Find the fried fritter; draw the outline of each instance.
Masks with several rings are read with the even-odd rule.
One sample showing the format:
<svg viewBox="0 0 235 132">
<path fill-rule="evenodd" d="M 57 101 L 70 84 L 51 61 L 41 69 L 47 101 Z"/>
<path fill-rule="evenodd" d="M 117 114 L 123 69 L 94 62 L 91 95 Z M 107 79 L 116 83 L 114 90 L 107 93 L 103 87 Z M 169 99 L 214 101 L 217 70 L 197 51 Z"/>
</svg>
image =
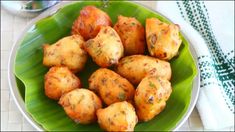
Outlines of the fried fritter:
<svg viewBox="0 0 235 132">
<path fill-rule="evenodd" d="M 133 84 L 137 85 L 145 76 L 150 75 L 156 75 L 156 76 L 165 78 L 169 80 L 170 80 L 171 76 L 171 70 L 170 63 L 153 57 L 142 55 L 131 55 L 133 56 L 128 56 L 121 59 L 116 68 L 116 72 L 127 79 Z"/>
<path fill-rule="evenodd" d="M 129 103 L 125 101 L 121 102 L 119 102 L 112 104 L 106 108 L 97 110 L 98 124 L 99 122 L 100 127 L 107 131 L 134 131 L 134 128 L 138 121 L 134 107 Z"/>
<path fill-rule="evenodd" d="M 131 101 L 133 98 L 135 90 L 131 83 L 126 79 L 122 77 L 113 71 L 105 68 L 101 68 L 97 70 L 90 76 L 89 81 L 89 89 L 93 90 L 94 91 L 99 94 L 102 100 L 103 100 L 105 104 L 109 105 L 113 103 L 128 100 L 126 101 Z"/>
<path fill-rule="evenodd" d="M 71 36 L 65 37 L 61 39 L 54 44 L 50 45 L 46 44 L 43 46 L 44 53 L 43 64 L 50 67 L 53 66 L 67 66 L 70 70 L 74 72 L 78 72 L 82 70 L 84 67 L 87 60 L 87 53 L 83 49 L 82 47 L 84 42 L 83 38 L 79 35 L 75 35 Z"/>
<path fill-rule="evenodd" d="M 93 39 L 88 40 L 84 45 L 85 50 L 87 51 L 92 58 L 94 62 L 101 67 L 108 67 L 112 65 L 117 64 L 119 60 L 123 55 L 124 53 L 124 49 L 120 38 L 114 29 L 108 26 L 103 26 L 97 36 Z"/>
<path fill-rule="evenodd" d="M 134 99 L 135 101 L 135 105 L 138 117 L 140 121 L 148 121 L 155 117 L 157 115 L 165 108 L 166 104 L 166 102 L 170 96 L 170 95 L 172 91 L 171 84 L 168 80 L 154 76 L 147 76 L 141 81 L 136 90 Z"/>
<path fill-rule="evenodd" d="M 179 35 L 179 29 L 180 29 L 179 25 L 175 24 L 169 24 L 162 22 L 156 18 L 150 18 L 146 19 L 146 36 L 148 48 L 148 50 L 151 56 L 157 57 L 157 58 L 165 60 L 169 60 L 171 59 L 178 54 L 178 51 L 182 41 Z"/>
<path fill-rule="evenodd" d="M 70 92 L 65 94 L 60 98 L 59 103 L 64 109 L 67 115 L 73 120 L 77 123 L 84 124 L 88 124 L 96 121 L 97 120 L 96 111 L 101 108 L 102 108 L 102 104 L 100 99 L 98 98 L 96 94 L 91 91 L 87 89 L 83 89 L 76 89 Z"/>
<path fill-rule="evenodd" d="M 80 11 L 80 15 L 78 17 L 75 21 L 72 28 L 72 34 L 81 34 L 84 38 L 86 40 L 93 38 L 97 35 L 102 25 L 103 26 L 112 26 L 112 23 L 110 18 L 106 13 L 99 9 L 94 6 L 86 6 Z"/>
<path fill-rule="evenodd" d="M 74 75 L 67 67 L 51 67 L 49 71 L 47 72 L 45 76 L 45 80 L 44 84 L 45 92 L 46 96 L 47 96 L 52 99 L 57 100 L 64 94 L 76 88 L 80 88 L 81 87 L 81 83 L 79 78 Z"/>
<path fill-rule="evenodd" d="M 144 28 L 138 20 L 133 17 L 125 17 L 120 15 L 119 17 L 118 15 L 118 20 L 116 24 L 114 25 L 114 29 L 116 30 L 120 37 L 122 41 L 124 48 L 125 55 L 143 54 L 145 50 L 145 30 Z"/>
</svg>

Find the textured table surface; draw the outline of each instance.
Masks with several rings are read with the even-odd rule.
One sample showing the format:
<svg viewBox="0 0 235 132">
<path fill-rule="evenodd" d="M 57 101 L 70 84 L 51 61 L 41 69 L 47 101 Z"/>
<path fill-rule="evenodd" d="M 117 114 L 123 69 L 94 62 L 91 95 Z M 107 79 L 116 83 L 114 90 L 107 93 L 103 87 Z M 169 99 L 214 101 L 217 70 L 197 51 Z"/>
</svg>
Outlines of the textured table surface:
<svg viewBox="0 0 235 132">
<path fill-rule="evenodd" d="M 10 93 L 8 84 L 7 73 L 7 65 L 9 56 L 13 43 L 24 28 L 31 19 L 32 18 L 24 18 L 12 15 L 1 8 L 1 131 L 7 131 L 5 130 L 13 131 L 11 130 L 22 131 L 35 131 L 35 130 L 22 115 L 16 106 L 11 94 Z M 204 130 L 200 118 L 196 109 L 197 108 L 195 108 L 189 118 L 182 126 L 179 130 L 184 130 L 188 131 L 193 130 Z M 155 2 L 152 2 L 148 3 L 142 3 L 152 8 L 155 8 Z M 228 128 L 223 130 L 225 130 L 231 131 L 235 129 L 233 128 Z"/>
</svg>

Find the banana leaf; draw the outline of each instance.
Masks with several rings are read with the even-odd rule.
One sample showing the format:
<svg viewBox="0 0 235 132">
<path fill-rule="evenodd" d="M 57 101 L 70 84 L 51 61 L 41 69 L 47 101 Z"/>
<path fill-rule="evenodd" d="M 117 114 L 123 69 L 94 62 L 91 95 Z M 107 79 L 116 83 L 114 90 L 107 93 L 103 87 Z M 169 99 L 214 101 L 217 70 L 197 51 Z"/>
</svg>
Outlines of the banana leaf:
<svg viewBox="0 0 235 132">
<path fill-rule="evenodd" d="M 72 24 L 79 14 L 79 12 L 85 5 L 93 5 L 108 13 L 114 24 L 117 20 L 117 16 L 119 15 L 135 17 L 145 26 L 145 19 L 151 17 L 155 17 L 167 23 L 171 23 L 171 22 L 159 14 L 142 6 L 130 2 L 120 1 L 110 1 L 107 7 L 104 8 L 101 1 L 81 1 L 83 2 L 78 2 L 67 5 L 59 10 L 54 14 L 38 21 L 26 32 L 18 50 L 15 61 L 15 75 L 17 79 L 18 88 L 20 89 L 22 97 L 24 97 L 26 110 L 40 126 L 41 125 L 46 131 L 99 131 L 101 130 L 97 123 L 86 125 L 77 124 L 70 119 L 65 113 L 62 107 L 56 102 L 46 97 L 44 93 L 44 75 L 49 69 L 42 64 L 43 54 L 42 45 L 46 43 L 51 44 L 64 37 L 70 35 Z M 183 41 L 179 51 L 179 56 L 170 61 L 172 69 L 172 77 L 171 81 L 173 88 L 172 94 L 167 102 L 167 105 L 163 112 L 150 121 L 136 124 L 135 130 L 142 131 L 172 130 L 182 118 L 186 112 L 190 103 L 193 80 L 197 73 L 196 66 L 189 49 L 189 44 L 181 33 L 181 37 Z M 99 67 L 89 58 L 84 70 L 80 73 L 76 75 L 81 78 L 84 87 L 88 89 L 88 77 Z"/>
</svg>

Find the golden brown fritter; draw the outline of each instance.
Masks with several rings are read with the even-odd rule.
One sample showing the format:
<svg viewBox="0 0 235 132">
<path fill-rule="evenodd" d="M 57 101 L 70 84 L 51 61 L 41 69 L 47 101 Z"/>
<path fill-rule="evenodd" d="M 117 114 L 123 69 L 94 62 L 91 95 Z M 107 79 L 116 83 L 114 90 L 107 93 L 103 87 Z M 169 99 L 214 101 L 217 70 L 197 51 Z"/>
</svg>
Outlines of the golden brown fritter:
<svg viewBox="0 0 235 132">
<path fill-rule="evenodd" d="M 112 26 L 112 23 L 110 18 L 106 13 L 99 9 L 94 6 L 86 6 L 80 11 L 80 15 L 78 17 L 75 21 L 72 27 L 72 34 L 81 34 L 84 38 L 86 40 L 93 38 L 97 35 L 102 25 L 103 26 Z"/>
<path fill-rule="evenodd" d="M 166 60 L 170 60 L 172 58 L 177 54 L 182 41 L 179 35 L 179 29 L 180 31 L 179 25 L 175 24 L 167 24 L 163 22 L 162 22 L 156 18 L 150 18 L 146 19 L 146 36 L 148 48 L 149 52 L 151 56 L 154 56 L 160 59 Z"/>
<path fill-rule="evenodd" d="M 136 90 L 134 99 L 135 101 L 135 105 L 137 114 L 140 121 L 148 121 L 155 117 L 157 115 L 164 109 L 166 105 L 166 101 L 167 101 L 172 91 L 171 84 L 168 80 L 154 76 L 147 76 L 141 81 Z"/>
<path fill-rule="evenodd" d="M 49 71 L 47 72 L 45 76 L 45 80 L 44 84 L 45 92 L 46 96 L 52 99 L 57 100 L 62 96 L 62 94 L 66 93 L 76 88 L 80 88 L 81 87 L 81 83 L 79 78 L 74 75 L 67 67 L 51 67 Z"/>
<path fill-rule="evenodd" d="M 82 48 L 84 42 L 83 38 L 79 35 L 75 35 L 71 36 L 65 37 L 61 39 L 54 44 L 50 45 L 46 44 L 43 46 L 44 53 L 43 64 L 50 67 L 53 66 L 67 66 L 70 70 L 74 72 L 78 72 L 82 70 L 87 60 L 87 53 Z"/>
<path fill-rule="evenodd" d="M 134 128 L 138 121 L 134 107 L 129 103 L 125 101 L 121 102 L 118 102 L 111 105 L 106 108 L 97 110 L 98 124 L 99 122 L 100 127 L 107 131 L 134 131 Z"/>
<path fill-rule="evenodd" d="M 84 124 L 88 124 L 96 121 L 97 120 L 96 111 L 101 108 L 102 108 L 102 104 L 100 99 L 98 98 L 96 94 L 91 91 L 87 89 L 76 89 L 72 91 L 66 94 L 65 94 L 60 98 L 59 103 L 64 109 L 67 115 L 73 120 L 77 123 Z"/>
<path fill-rule="evenodd" d="M 109 105 L 113 103 L 127 100 L 128 101 L 132 100 L 134 95 L 135 90 L 131 83 L 126 79 L 122 77 L 113 71 L 110 70 L 105 68 L 101 68 L 97 70 L 90 76 L 89 81 L 89 88 L 99 94 L 101 98 L 104 102 L 105 104 Z"/>
<path fill-rule="evenodd" d="M 153 57 L 142 55 L 131 55 L 133 56 L 129 56 L 122 58 L 116 68 L 116 72 L 127 79 L 128 80 L 133 84 L 137 85 L 145 76 L 150 75 L 156 75 L 156 76 L 165 78 L 169 80 L 170 80 L 171 76 L 171 70 L 170 63 Z"/>
<path fill-rule="evenodd" d="M 119 60 L 123 55 L 124 53 L 124 49 L 120 38 L 114 29 L 108 26 L 103 26 L 97 36 L 93 39 L 88 40 L 84 45 L 84 47 L 85 49 L 96 63 L 98 65 L 102 67 L 108 67 L 114 64 L 117 64 Z"/>
<path fill-rule="evenodd" d="M 120 15 L 119 17 L 118 15 L 118 20 L 116 24 L 114 25 L 114 29 L 116 30 L 120 37 L 122 41 L 124 47 L 124 51 L 126 55 L 143 54 L 145 50 L 145 30 L 144 28 L 138 20 L 133 17 L 125 17 Z"/>
</svg>

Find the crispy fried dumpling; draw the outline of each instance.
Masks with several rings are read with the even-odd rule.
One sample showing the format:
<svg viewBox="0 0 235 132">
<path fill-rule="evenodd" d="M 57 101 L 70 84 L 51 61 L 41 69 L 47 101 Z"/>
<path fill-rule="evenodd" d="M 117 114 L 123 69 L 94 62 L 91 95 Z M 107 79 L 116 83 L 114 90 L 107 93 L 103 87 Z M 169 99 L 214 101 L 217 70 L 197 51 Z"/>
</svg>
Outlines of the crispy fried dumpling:
<svg viewBox="0 0 235 132">
<path fill-rule="evenodd" d="M 102 108 L 102 104 L 100 100 L 95 93 L 87 89 L 81 88 L 83 89 L 76 89 L 70 92 L 65 94 L 60 98 L 59 103 L 64 109 L 67 115 L 73 120 L 77 123 L 84 124 L 88 124 L 96 121 L 97 120 L 96 111 L 101 108 Z"/>
<path fill-rule="evenodd" d="M 149 18 L 147 19 L 146 20 L 146 37 L 148 48 L 148 50 L 151 56 L 153 56 L 163 60 L 169 60 L 171 59 L 178 54 L 178 51 L 182 41 L 179 35 L 179 29 L 180 29 L 179 25 L 175 24 L 169 24 L 162 22 L 156 18 Z"/>
<path fill-rule="evenodd" d="M 106 108 L 97 110 L 98 124 L 99 122 L 100 127 L 107 131 L 134 131 L 134 128 L 138 121 L 134 107 L 129 103 L 125 101 L 121 102 L 119 102 L 112 104 Z"/>
<path fill-rule="evenodd" d="M 116 32 L 112 27 L 108 26 L 103 26 L 97 36 L 93 39 L 88 40 L 84 45 L 84 47 L 85 49 L 92 58 L 95 63 L 101 67 L 108 67 L 112 65 L 117 64 L 119 60 L 123 55 L 124 53 L 124 49 L 120 38 Z"/>
<path fill-rule="evenodd" d="M 51 67 L 49 71 L 47 72 L 45 76 L 45 80 L 44 84 L 45 92 L 46 96 L 52 99 L 57 100 L 64 94 L 76 88 L 80 88 L 81 87 L 81 83 L 79 78 L 74 75 L 67 67 Z"/>
<path fill-rule="evenodd" d="M 43 46 L 44 53 L 43 62 L 44 65 L 49 67 L 56 66 L 65 66 L 69 68 L 72 72 L 77 72 L 81 71 L 84 67 L 87 60 L 87 53 L 83 49 L 82 47 L 84 42 L 83 38 L 79 35 L 75 35 L 71 36 L 65 37 L 61 39 L 54 44 L 50 45 L 46 44 Z"/>
<path fill-rule="evenodd" d="M 171 76 L 171 67 L 169 62 L 158 59 L 157 58 L 143 55 L 134 55 L 130 56 L 127 56 L 121 59 L 118 64 L 116 68 L 116 72 L 122 76 L 127 79 L 133 84 L 138 85 L 138 84 L 145 76 L 150 75 L 154 75 L 160 77 L 167 78 L 165 79 L 170 80 Z"/>
<path fill-rule="evenodd" d="M 136 110 L 138 117 L 140 121 L 148 121 L 150 120 L 160 113 L 165 108 L 166 104 L 166 102 L 170 96 L 170 95 L 172 91 L 171 84 L 168 80 L 154 76 L 147 76 L 141 81 L 136 90 L 134 99 L 135 103 Z"/>
<path fill-rule="evenodd" d="M 124 48 L 125 55 L 143 54 L 145 50 L 145 30 L 141 23 L 136 19 L 133 17 L 125 17 L 120 15 L 119 17 L 118 15 L 118 20 L 116 24 L 114 25 L 114 29 L 116 30 L 120 37 L 122 41 Z"/>
<path fill-rule="evenodd" d="M 86 40 L 93 38 L 97 35 L 102 25 L 103 26 L 112 26 L 112 23 L 110 18 L 106 13 L 99 9 L 94 6 L 86 6 L 80 11 L 80 15 L 78 17 L 75 21 L 72 28 L 72 34 L 81 34 L 84 38 Z"/>
<path fill-rule="evenodd" d="M 119 102 L 127 100 L 128 101 L 133 100 L 133 98 L 135 90 L 132 84 L 126 79 L 122 77 L 118 74 L 111 70 L 105 68 L 101 68 L 97 70 L 90 76 L 89 81 L 89 89 L 90 89 L 96 92 L 101 98 L 104 102 L 105 104 L 109 105 L 116 102 Z"/>
</svg>

